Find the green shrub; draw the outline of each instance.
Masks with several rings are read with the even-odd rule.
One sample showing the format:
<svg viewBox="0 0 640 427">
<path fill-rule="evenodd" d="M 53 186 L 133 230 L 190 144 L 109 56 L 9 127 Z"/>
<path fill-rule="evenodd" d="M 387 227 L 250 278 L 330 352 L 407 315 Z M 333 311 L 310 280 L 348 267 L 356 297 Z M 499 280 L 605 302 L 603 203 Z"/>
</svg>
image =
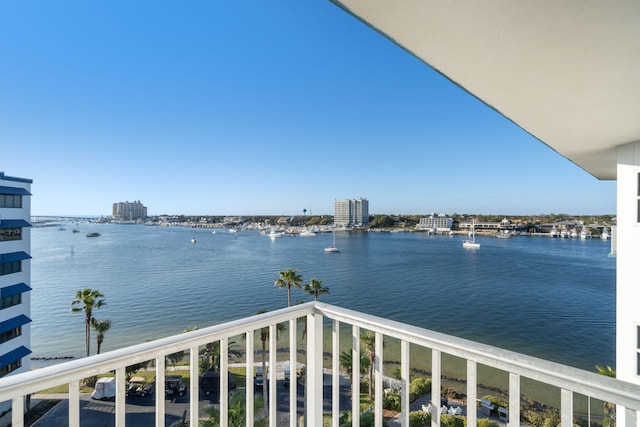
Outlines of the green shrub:
<svg viewBox="0 0 640 427">
<path fill-rule="evenodd" d="M 375 414 L 370 411 L 364 413 L 360 415 L 360 427 L 374 427 L 375 423 Z M 340 425 L 340 427 L 352 427 L 351 414 L 346 416 L 347 421 Z M 383 424 L 385 426 L 388 424 L 384 421 Z"/>
<path fill-rule="evenodd" d="M 401 399 L 398 391 L 394 389 L 390 390 L 385 390 L 383 398 L 383 408 L 396 411 L 401 411 Z"/>
<path fill-rule="evenodd" d="M 441 427 L 465 427 L 465 419 L 466 417 L 450 415 L 451 414 L 442 414 L 440 418 L 441 420 Z"/>
<path fill-rule="evenodd" d="M 423 411 L 414 411 L 409 413 L 409 427 L 431 427 L 431 414 Z"/>
<path fill-rule="evenodd" d="M 499 427 L 499 424 L 486 418 L 481 418 L 477 420 L 477 427 Z"/>
<path fill-rule="evenodd" d="M 431 392 L 431 379 L 422 377 L 413 379 L 410 384 L 410 401 L 413 402 L 419 397 L 423 395 Z"/>
</svg>

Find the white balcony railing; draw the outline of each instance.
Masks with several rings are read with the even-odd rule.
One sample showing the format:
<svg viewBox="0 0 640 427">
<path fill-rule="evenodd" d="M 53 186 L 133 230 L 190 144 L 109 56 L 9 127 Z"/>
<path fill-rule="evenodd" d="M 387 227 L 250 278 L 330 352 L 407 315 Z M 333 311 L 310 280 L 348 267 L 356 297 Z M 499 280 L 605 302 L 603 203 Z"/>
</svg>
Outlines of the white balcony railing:
<svg viewBox="0 0 640 427">
<path fill-rule="evenodd" d="M 626 426 L 637 426 L 637 413 L 640 409 L 640 386 L 570 367 L 459 338 L 322 303 L 308 303 L 153 341 L 0 379 L 0 402 L 12 400 L 12 426 L 23 426 L 24 397 L 63 384 L 68 384 L 68 423 L 70 427 L 80 426 L 80 383 L 84 378 L 116 371 L 115 426 L 126 426 L 126 366 L 151 360 L 155 361 L 155 396 L 164 396 L 166 356 L 182 351 L 188 352 L 190 376 L 188 391 L 190 395 L 188 414 L 189 425 L 198 426 L 199 410 L 198 360 L 202 346 L 215 342 L 220 342 L 220 390 L 228 390 L 229 348 L 230 338 L 243 336 L 246 368 L 246 402 L 253 402 L 255 397 L 253 380 L 256 344 L 254 336 L 267 327 L 270 336 L 275 338 L 278 324 L 287 324 L 290 345 L 286 358 L 293 367 L 298 360 L 297 344 L 300 318 L 306 318 L 305 421 L 307 426 L 322 426 L 326 398 L 330 405 L 331 425 L 338 426 L 341 411 L 339 377 L 340 331 L 350 330 L 352 347 L 353 372 L 360 372 L 360 333 L 362 329 L 375 332 L 374 403 L 375 424 L 379 426 L 383 424 L 383 343 L 386 338 L 398 340 L 400 348 L 401 425 L 409 426 L 409 381 L 411 346 L 424 347 L 431 352 L 432 401 L 439 406 L 442 374 L 442 355 L 447 354 L 466 360 L 466 400 L 467 426 L 477 426 L 478 365 L 484 365 L 506 372 L 508 376 L 509 426 L 520 426 L 521 378 L 528 378 L 560 389 L 561 425 L 572 426 L 574 416 L 574 396 L 578 395 L 615 404 L 624 415 Z M 165 426 L 165 399 L 155 398 L 155 426 Z M 272 397 L 268 403 L 266 415 L 271 426 L 278 425 L 278 400 Z M 227 425 L 229 393 L 220 393 L 220 417 L 222 427 Z M 266 384 L 270 396 L 277 396 L 276 369 L 269 369 Z M 360 382 L 356 380 L 351 383 L 351 407 L 360 408 Z M 276 366 L 277 344 L 276 339 L 269 339 L 269 366 Z M 331 396 L 323 396 L 323 372 L 331 372 Z M 324 369 L 323 343 L 331 341 L 329 371 Z M 289 404 L 289 424 L 294 427 L 298 421 L 297 407 Z M 255 416 L 252 405 L 247 405 L 246 425 L 254 425 Z M 289 389 L 289 403 L 298 401 L 298 388 L 292 385 Z M 440 426 L 439 410 L 432 410 L 432 426 Z M 359 417 L 354 416 L 352 425 L 359 427 Z M 330 333 L 330 339 L 324 340 L 323 333 Z"/>
</svg>

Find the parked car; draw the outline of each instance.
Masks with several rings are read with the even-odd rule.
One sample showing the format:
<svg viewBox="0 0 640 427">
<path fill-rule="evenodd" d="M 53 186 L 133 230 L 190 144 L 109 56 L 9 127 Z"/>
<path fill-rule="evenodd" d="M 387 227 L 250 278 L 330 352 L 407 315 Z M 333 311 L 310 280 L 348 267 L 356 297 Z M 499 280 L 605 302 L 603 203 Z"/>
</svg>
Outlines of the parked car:
<svg viewBox="0 0 640 427">
<path fill-rule="evenodd" d="M 284 377 L 283 384 L 285 387 L 289 387 L 290 385 L 290 377 L 291 373 L 290 366 L 288 363 L 284 366 L 283 371 L 284 369 Z"/>
<path fill-rule="evenodd" d="M 143 377 L 135 376 L 137 377 L 132 377 L 127 388 L 126 396 L 138 396 L 145 397 L 153 393 L 154 387 L 155 385 L 153 381 L 149 382 Z"/>
<path fill-rule="evenodd" d="M 260 389 L 262 389 L 264 384 L 264 378 L 262 366 L 257 366 L 256 368 L 256 372 L 254 378 L 254 384 L 255 388 Z"/>
<path fill-rule="evenodd" d="M 181 397 L 185 395 L 187 390 L 187 386 L 185 384 L 182 376 L 178 375 L 170 375 L 165 377 L 165 396 L 174 396 L 176 395 Z"/>
<path fill-rule="evenodd" d="M 220 385 L 220 374 L 217 372 L 204 372 L 200 378 L 200 388 L 206 396 L 219 393 Z M 234 379 L 232 375 L 228 372 L 228 386 L 230 391 L 236 388 L 236 384 Z"/>
</svg>

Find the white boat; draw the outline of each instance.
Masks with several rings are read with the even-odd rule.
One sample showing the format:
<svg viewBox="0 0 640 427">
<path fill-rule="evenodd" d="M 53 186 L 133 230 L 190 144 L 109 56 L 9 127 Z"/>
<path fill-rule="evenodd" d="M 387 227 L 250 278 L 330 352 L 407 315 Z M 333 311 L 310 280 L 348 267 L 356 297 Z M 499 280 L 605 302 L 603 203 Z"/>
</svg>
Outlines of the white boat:
<svg viewBox="0 0 640 427">
<path fill-rule="evenodd" d="M 463 247 L 466 248 L 475 249 L 480 248 L 480 244 L 475 241 L 475 221 L 472 221 L 470 234 L 471 238 L 471 240 L 465 240 L 463 243 Z"/>
<path fill-rule="evenodd" d="M 237 233 L 238 231 L 238 230 L 234 228 L 230 228 L 232 229 L 229 229 L 229 233 Z"/>
<path fill-rule="evenodd" d="M 277 238 L 281 238 L 284 234 L 283 232 L 278 232 L 274 230 L 273 230 L 269 233 L 269 237 L 273 240 Z"/>
<path fill-rule="evenodd" d="M 555 225 L 554 225 L 552 229 L 549 234 L 550 236 L 550 237 L 554 238 L 558 237 L 558 232 Z"/>
<path fill-rule="evenodd" d="M 601 234 L 600 238 L 603 240 L 607 240 L 611 237 L 610 236 L 609 232 L 607 228 L 604 228 Z"/>
<path fill-rule="evenodd" d="M 191 241 L 192 244 L 195 244 L 196 243 L 196 239 L 194 238 L 192 238 Z"/>
<path fill-rule="evenodd" d="M 299 233 L 300 236 L 303 237 L 315 237 L 316 235 L 316 233 L 314 231 L 306 229 Z"/>
<path fill-rule="evenodd" d="M 333 242 L 329 247 L 325 247 L 324 250 L 325 252 L 330 253 L 336 253 L 341 251 L 336 247 L 335 236 L 335 226 L 332 233 L 333 235 Z"/>
<path fill-rule="evenodd" d="M 590 233 L 589 232 L 586 227 L 583 227 L 581 232 L 580 234 L 580 238 L 582 239 L 586 239 L 591 237 Z"/>
</svg>

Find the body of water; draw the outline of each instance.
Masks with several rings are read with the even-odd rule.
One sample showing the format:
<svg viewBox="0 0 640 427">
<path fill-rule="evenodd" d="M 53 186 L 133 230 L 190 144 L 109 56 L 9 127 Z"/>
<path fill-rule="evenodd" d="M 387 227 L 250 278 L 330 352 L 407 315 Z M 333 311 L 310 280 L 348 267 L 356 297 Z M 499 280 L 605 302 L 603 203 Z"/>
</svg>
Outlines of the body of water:
<svg viewBox="0 0 640 427">
<path fill-rule="evenodd" d="M 32 229 L 32 348 L 34 357 L 78 356 L 84 355 L 84 315 L 70 312 L 70 305 L 77 291 L 86 287 L 102 291 L 108 305 L 94 312 L 95 318 L 112 320 L 111 329 L 105 334 L 104 351 L 178 333 L 191 326 L 203 327 L 287 306 L 287 292 L 274 286 L 279 271 L 297 268 L 307 284 L 312 278 L 321 279 L 331 293 L 320 298 L 325 302 L 590 370 L 596 364 L 615 365 L 615 258 L 608 257 L 611 242 L 598 240 L 556 239 L 523 236 L 507 239 L 477 236 L 481 250 L 462 249 L 462 236 L 431 236 L 415 233 L 335 233 L 340 253 L 324 253 L 323 248 L 331 243 L 331 235 L 325 234 L 311 238 L 285 237 L 272 240 L 255 232 L 241 231 L 236 234 L 221 230 L 146 227 L 142 226 L 80 224 L 81 232 L 61 231 L 54 227 Z M 292 301 L 313 299 L 296 288 L 292 290 Z M 86 238 L 87 232 L 100 232 L 100 237 Z M 92 354 L 95 350 L 95 339 L 92 335 Z"/>
</svg>

